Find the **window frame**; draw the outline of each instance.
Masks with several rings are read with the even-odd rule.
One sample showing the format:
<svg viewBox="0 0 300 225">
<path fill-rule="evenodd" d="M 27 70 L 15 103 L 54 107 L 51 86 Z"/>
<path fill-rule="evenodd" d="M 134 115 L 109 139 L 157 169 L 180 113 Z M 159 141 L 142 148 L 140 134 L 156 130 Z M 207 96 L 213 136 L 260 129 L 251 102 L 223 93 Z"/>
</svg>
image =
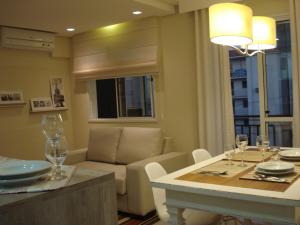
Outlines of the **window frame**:
<svg viewBox="0 0 300 225">
<path fill-rule="evenodd" d="M 98 118 L 98 110 L 97 97 L 96 80 L 92 80 L 88 81 L 87 87 L 88 91 L 89 107 L 89 118 L 88 123 L 154 123 L 158 122 L 157 116 L 158 114 L 157 105 L 156 91 L 155 89 L 157 81 L 157 73 L 143 73 L 142 77 L 143 76 L 147 76 L 148 75 L 152 77 L 151 87 L 152 93 L 151 97 L 152 113 L 155 116 L 149 117 L 120 117 L 119 114 L 119 99 L 117 94 L 116 94 L 117 112 L 118 117 L 116 118 Z M 134 77 L 142 76 L 140 75 L 137 76 L 133 74 L 129 76 L 121 76 L 117 77 L 117 76 L 109 78 L 110 79 L 115 79 L 116 85 L 116 92 L 118 87 L 117 82 L 118 77 L 119 78 Z"/>
</svg>

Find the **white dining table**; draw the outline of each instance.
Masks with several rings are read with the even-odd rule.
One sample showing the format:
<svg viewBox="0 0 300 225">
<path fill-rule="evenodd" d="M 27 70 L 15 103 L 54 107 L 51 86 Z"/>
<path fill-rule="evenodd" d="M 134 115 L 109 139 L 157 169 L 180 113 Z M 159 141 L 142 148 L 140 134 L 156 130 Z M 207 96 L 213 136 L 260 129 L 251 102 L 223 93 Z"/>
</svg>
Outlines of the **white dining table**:
<svg viewBox="0 0 300 225">
<path fill-rule="evenodd" d="M 201 210 L 218 213 L 224 215 L 229 215 L 248 219 L 246 221 L 257 220 L 268 224 L 289 225 L 294 225 L 299 224 L 300 218 L 300 179 L 297 179 L 288 189 L 283 192 L 275 191 L 262 190 L 251 188 L 238 187 L 180 180 L 176 178 L 213 163 L 225 158 L 223 154 L 182 169 L 159 178 L 151 182 L 152 187 L 162 188 L 166 190 L 166 204 L 170 218 L 168 222 L 169 225 L 181 225 L 185 224 L 182 215 L 183 210 L 186 208 Z"/>
</svg>

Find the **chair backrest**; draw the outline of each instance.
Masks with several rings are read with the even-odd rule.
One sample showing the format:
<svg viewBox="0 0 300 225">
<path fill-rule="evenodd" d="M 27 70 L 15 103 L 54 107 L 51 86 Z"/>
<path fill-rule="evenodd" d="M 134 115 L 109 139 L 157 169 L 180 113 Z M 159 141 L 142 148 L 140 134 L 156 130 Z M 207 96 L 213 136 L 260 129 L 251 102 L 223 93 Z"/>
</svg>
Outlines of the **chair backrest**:
<svg viewBox="0 0 300 225">
<path fill-rule="evenodd" d="M 165 191 L 164 189 L 156 188 L 152 188 L 152 189 L 156 210 L 160 219 L 164 222 L 168 222 L 167 221 L 169 217 L 169 214 L 167 213 L 167 209 L 165 205 L 166 197 Z M 157 162 L 153 162 L 148 164 L 145 166 L 146 175 L 147 174 L 150 181 L 152 181 L 162 176 L 167 175 L 167 173 L 163 167 L 158 163 Z"/>
<path fill-rule="evenodd" d="M 210 153 L 207 150 L 203 149 L 196 149 L 195 151 L 194 149 L 192 153 L 193 157 L 195 163 L 199 163 L 200 162 L 208 159 L 212 157 Z"/>
</svg>

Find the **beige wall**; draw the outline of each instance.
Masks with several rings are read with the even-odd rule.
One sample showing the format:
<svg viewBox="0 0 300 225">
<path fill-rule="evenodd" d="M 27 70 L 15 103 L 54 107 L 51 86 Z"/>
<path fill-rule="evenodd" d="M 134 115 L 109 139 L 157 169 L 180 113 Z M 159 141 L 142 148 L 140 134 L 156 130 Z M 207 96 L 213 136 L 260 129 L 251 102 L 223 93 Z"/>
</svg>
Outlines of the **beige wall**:
<svg viewBox="0 0 300 225">
<path fill-rule="evenodd" d="M 155 92 L 157 121 L 149 123 L 88 123 L 89 117 L 89 101 L 87 91 L 86 82 L 76 81 L 70 71 L 69 48 L 69 39 L 61 38 L 57 39 L 57 48 L 52 57 L 47 53 L 38 51 L 18 50 L 0 48 L 0 90 L 15 89 L 23 90 L 27 105 L 23 107 L 0 108 L 0 155 L 3 155 L 27 159 L 42 158 L 44 149 L 44 140 L 40 128 L 41 113 L 30 113 L 28 102 L 31 97 L 49 96 L 49 79 L 53 76 L 59 75 L 65 77 L 65 89 L 68 103 L 71 108 L 63 114 L 65 121 L 65 129 L 72 148 L 87 147 L 89 127 L 98 126 L 127 126 L 162 127 L 165 134 L 174 138 L 174 150 L 189 152 L 198 146 L 197 111 L 195 63 L 194 24 L 193 13 L 186 13 L 160 18 L 160 51 L 162 55 L 161 73 L 155 80 Z M 252 0 L 245 3 L 253 8 L 256 15 L 266 13 L 279 15 L 288 12 L 288 1 L 282 0 L 269 1 Z M 272 2 L 272 7 L 266 7 L 265 2 Z"/>
<path fill-rule="evenodd" d="M 0 90 L 22 90 L 23 92 L 26 105 L 21 107 L 0 107 L 0 155 L 25 159 L 42 159 L 44 150 L 44 138 L 41 131 L 40 124 L 42 113 L 30 113 L 29 99 L 33 97 L 45 97 L 50 96 L 50 91 L 49 80 L 51 77 L 60 76 L 64 78 L 66 99 L 70 108 L 68 111 L 62 112 L 64 120 L 64 126 L 66 135 L 72 149 L 73 147 L 73 140 L 70 87 L 71 80 L 70 73 L 70 59 L 66 58 L 69 54 L 69 40 L 65 38 L 57 38 L 57 47 L 53 54 L 57 57 L 52 57 L 50 53 L 39 51 L 0 48 Z"/>
<path fill-rule="evenodd" d="M 173 137 L 174 143 L 174 150 L 179 151 L 189 152 L 198 147 L 197 110 L 197 100 L 195 62 L 195 50 L 194 21 L 193 12 L 180 14 L 160 18 L 160 51 L 162 55 L 161 68 L 161 74 L 155 79 L 156 91 L 155 89 L 156 100 L 157 122 L 151 123 L 88 123 L 89 117 L 89 107 L 87 90 L 85 82 L 73 82 L 73 98 L 74 126 L 75 144 L 78 148 L 87 146 L 88 136 L 88 128 L 94 126 L 134 126 L 157 127 L 162 127 L 165 135 Z M 252 7 L 255 15 L 283 15 L 288 13 L 288 1 L 284 0 L 249 0 L 244 3 Z"/>
<path fill-rule="evenodd" d="M 87 146 L 88 132 L 89 127 L 96 126 L 132 126 L 155 127 L 162 127 L 166 136 L 170 136 L 174 138 L 174 150 L 181 151 L 190 151 L 197 146 L 197 114 L 195 66 L 194 39 L 194 30 L 193 13 L 164 17 L 160 19 L 160 32 L 162 60 L 162 71 L 159 76 L 155 78 L 155 94 L 157 118 L 157 122 L 147 123 L 87 123 L 89 116 L 89 107 L 87 90 L 85 82 L 74 81 L 73 92 L 73 102 L 75 143 L 78 148 Z"/>
</svg>

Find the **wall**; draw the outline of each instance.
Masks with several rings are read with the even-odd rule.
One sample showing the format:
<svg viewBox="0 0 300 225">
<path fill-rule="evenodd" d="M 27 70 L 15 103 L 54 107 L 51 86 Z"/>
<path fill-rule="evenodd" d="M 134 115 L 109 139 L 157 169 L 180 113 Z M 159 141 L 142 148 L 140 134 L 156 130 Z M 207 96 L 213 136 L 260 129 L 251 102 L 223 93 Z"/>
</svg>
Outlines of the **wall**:
<svg viewBox="0 0 300 225">
<path fill-rule="evenodd" d="M 98 126 L 131 126 L 154 127 L 162 127 L 165 135 L 170 136 L 174 138 L 174 150 L 179 151 L 184 151 L 189 152 L 197 146 L 197 114 L 195 65 L 194 40 L 194 28 L 193 13 L 164 17 L 160 19 L 160 40 L 161 44 L 160 49 L 162 56 L 162 70 L 159 76 L 155 78 L 155 95 L 157 115 L 157 122 L 137 123 L 139 122 L 131 123 L 127 122 L 117 123 L 104 122 L 100 123 L 88 123 L 89 117 L 89 106 L 86 82 L 73 80 L 73 101 L 75 144 L 78 148 L 87 146 L 88 134 L 89 127 Z"/>
<path fill-rule="evenodd" d="M 156 109 L 158 110 L 157 117 L 158 121 L 151 123 L 114 123 L 108 122 L 94 123 L 88 123 L 89 117 L 89 106 L 86 82 L 73 81 L 73 103 L 75 140 L 75 144 L 78 148 L 87 146 L 88 138 L 88 131 L 89 127 L 98 126 L 132 126 L 155 127 L 162 127 L 165 134 L 174 138 L 174 150 L 179 151 L 189 152 L 198 147 L 197 110 L 197 100 L 195 62 L 195 58 L 194 21 L 193 12 L 168 16 L 160 18 L 160 50 L 162 57 L 161 64 L 162 70 L 159 77 L 155 80 Z M 263 1 L 259 0 L 249 0 L 244 3 L 253 8 L 255 14 L 282 15 L 288 13 L 288 1 L 282 0 L 277 0 L 273 1 L 267 0 Z M 265 6 L 272 3 L 272 7 Z"/>
<path fill-rule="evenodd" d="M 52 57 L 50 53 L 39 51 L 0 48 L 0 90 L 19 90 L 23 91 L 24 99 L 27 105 L 19 107 L 0 107 L 0 155 L 5 156 L 26 159 L 40 159 L 44 158 L 44 144 L 45 140 L 41 132 L 40 123 L 43 113 L 31 113 L 29 101 L 32 97 L 50 97 L 50 89 L 49 80 L 51 77 L 60 76 L 64 78 L 66 100 L 70 109 L 67 111 L 62 112 L 65 132 L 71 148 L 73 147 L 72 115 L 70 89 L 71 84 L 70 67 L 70 59 L 68 58 L 70 54 L 69 40 L 66 38 L 56 38 L 56 48 Z"/>
</svg>

